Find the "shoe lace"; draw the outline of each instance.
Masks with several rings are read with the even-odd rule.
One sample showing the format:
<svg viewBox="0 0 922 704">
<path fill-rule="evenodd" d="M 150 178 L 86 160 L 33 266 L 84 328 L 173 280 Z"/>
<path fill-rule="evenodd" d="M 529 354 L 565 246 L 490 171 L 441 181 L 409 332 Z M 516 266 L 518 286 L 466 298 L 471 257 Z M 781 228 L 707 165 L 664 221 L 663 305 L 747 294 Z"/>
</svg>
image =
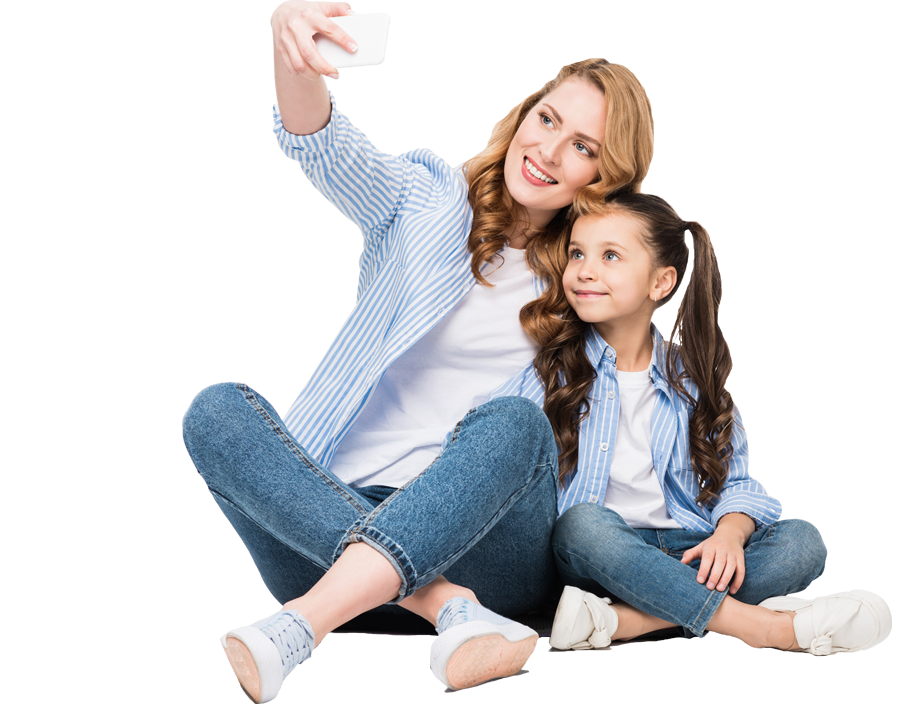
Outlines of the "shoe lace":
<svg viewBox="0 0 922 704">
<path fill-rule="evenodd" d="M 467 621 L 467 616 L 468 606 L 470 602 L 466 599 L 460 597 L 456 597 L 447 601 L 441 608 L 437 616 L 437 631 L 441 633 L 448 628 L 463 622 Z"/>
<path fill-rule="evenodd" d="M 265 625 L 260 629 L 275 645 L 281 655 L 283 667 L 283 678 L 287 676 L 295 667 L 309 657 L 313 648 L 315 640 L 311 626 L 299 613 L 291 611 L 280 613 L 278 618 Z"/>
</svg>

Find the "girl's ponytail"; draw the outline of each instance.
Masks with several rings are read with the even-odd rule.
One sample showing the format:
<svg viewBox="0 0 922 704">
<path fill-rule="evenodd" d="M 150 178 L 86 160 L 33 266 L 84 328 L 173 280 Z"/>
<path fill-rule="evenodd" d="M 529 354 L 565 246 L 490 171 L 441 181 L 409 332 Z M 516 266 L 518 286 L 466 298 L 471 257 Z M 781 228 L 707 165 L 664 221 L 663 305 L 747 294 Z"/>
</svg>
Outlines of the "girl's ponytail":
<svg viewBox="0 0 922 704">
<path fill-rule="evenodd" d="M 716 258 L 707 231 L 697 222 L 682 222 L 681 227 L 691 232 L 694 244 L 694 264 L 687 290 L 679 308 L 677 319 L 670 338 L 669 352 L 666 356 L 666 376 L 669 383 L 694 409 L 689 420 L 689 441 L 692 466 L 698 477 L 700 490 L 696 500 L 703 505 L 717 497 L 727 477 L 727 463 L 733 451 L 731 440 L 734 407 L 731 395 L 723 388 L 732 367 L 730 352 L 718 323 L 718 309 L 722 293 L 721 280 Z M 680 380 L 689 378 L 699 390 L 697 399 L 693 398 Z M 669 262 L 659 261 L 656 266 L 675 266 Z M 679 372 L 677 356 L 681 359 L 683 369 Z M 681 346 L 672 344 L 678 336 Z"/>
</svg>

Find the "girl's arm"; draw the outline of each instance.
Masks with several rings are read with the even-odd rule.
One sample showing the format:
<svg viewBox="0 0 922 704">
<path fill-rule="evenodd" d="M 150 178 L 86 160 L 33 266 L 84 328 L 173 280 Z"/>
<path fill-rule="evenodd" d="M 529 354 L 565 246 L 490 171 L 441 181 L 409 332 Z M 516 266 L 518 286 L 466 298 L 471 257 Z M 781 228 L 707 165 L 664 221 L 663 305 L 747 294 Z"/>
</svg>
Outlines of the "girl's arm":
<svg viewBox="0 0 922 704">
<path fill-rule="evenodd" d="M 763 486 L 748 474 L 748 440 L 738 409 L 734 409 L 734 420 L 731 438 L 733 453 L 728 463 L 728 474 L 718 500 L 712 509 L 712 520 L 715 526 L 714 535 L 684 553 L 682 563 L 688 564 L 696 559 L 701 560 L 697 577 L 699 583 L 706 584 L 709 589 L 723 590 L 729 588 L 729 594 L 735 594 L 742 584 L 745 576 L 744 546 L 756 528 L 778 522 L 781 514 L 781 505 L 779 501 L 768 495 Z"/>
</svg>

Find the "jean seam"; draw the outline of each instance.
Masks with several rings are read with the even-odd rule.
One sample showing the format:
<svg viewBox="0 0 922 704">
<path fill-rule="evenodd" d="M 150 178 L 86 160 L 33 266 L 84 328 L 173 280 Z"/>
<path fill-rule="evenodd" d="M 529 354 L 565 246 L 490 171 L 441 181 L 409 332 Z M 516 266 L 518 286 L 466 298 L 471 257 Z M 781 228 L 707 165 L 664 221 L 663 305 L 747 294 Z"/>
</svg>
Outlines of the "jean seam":
<svg viewBox="0 0 922 704">
<path fill-rule="evenodd" d="M 325 564 L 319 563 L 309 555 L 305 554 L 296 546 L 290 544 L 281 537 L 269 530 L 235 503 L 228 497 L 213 489 L 209 489 L 214 496 L 219 498 L 251 522 L 254 526 L 267 535 L 281 543 L 322 570 L 328 570 L 331 564 Z"/>
<path fill-rule="evenodd" d="M 279 425 L 259 402 L 254 392 L 244 384 L 238 384 L 237 388 L 242 392 L 247 400 L 282 441 L 314 474 L 320 478 L 331 488 L 354 507 L 360 514 L 365 515 L 367 511 L 350 494 L 346 492 L 323 471 L 321 467 L 314 463 Z"/>
</svg>

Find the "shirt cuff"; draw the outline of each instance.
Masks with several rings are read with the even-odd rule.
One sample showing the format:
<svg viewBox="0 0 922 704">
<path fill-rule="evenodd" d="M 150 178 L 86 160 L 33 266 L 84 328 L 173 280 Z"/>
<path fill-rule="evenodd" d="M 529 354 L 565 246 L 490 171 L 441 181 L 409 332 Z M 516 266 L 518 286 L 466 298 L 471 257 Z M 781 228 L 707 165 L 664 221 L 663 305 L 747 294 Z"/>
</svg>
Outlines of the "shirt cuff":
<svg viewBox="0 0 922 704">
<path fill-rule="evenodd" d="M 739 493 L 720 500 L 711 513 L 711 519 L 712 527 L 716 530 L 719 520 L 724 516 L 730 513 L 741 513 L 750 517 L 756 524 L 757 529 L 776 523 L 781 517 L 781 505 L 779 501 L 768 496 L 759 494 L 755 495 Z"/>
<path fill-rule="evenodd" d="M 329 151 L 333 148 L 339 134 L 342 115 L 337 109 L 335 97 L 330 92 L 331 108 L 331 114 L 329 123 L 319 131 L 309 135 L 296 135 L 289 132 L 284 128 L 279 110 L 277 105 L 273 105 L 273 128 L 281 148 L 289 157 L 297 159 L 303 152 L 321 153 Z"/>
</svg>

